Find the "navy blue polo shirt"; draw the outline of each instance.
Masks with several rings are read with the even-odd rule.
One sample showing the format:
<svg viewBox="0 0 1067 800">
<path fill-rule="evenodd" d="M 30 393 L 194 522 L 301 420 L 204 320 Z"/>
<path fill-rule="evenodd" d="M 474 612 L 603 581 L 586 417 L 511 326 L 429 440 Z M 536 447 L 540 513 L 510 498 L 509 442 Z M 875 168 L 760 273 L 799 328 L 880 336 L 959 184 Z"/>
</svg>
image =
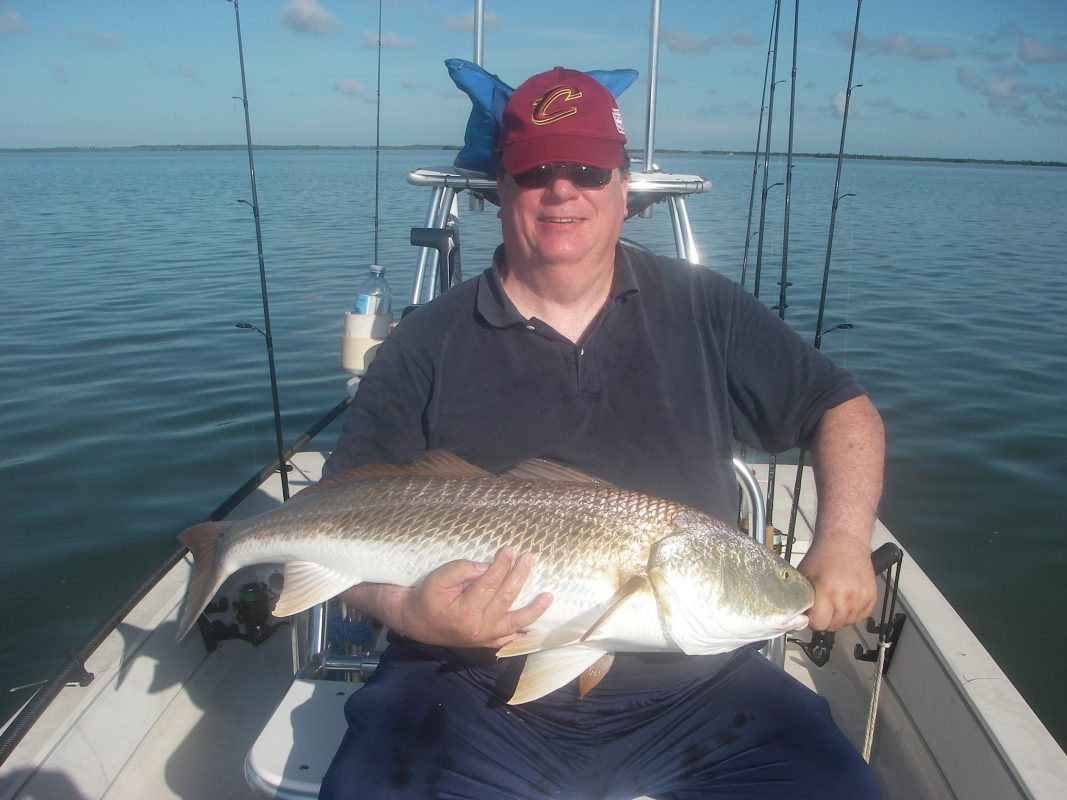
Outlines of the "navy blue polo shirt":
<svg viewBox="0 0 1067 800">
<path fill-rule="evenodd" d="M 620 486 L 682 502 L 729 521 L 736 517 L 738 492 L 730 458 L 735 440 L 767 453 L 807 445 L 823 412 L 863 392 L 854 378 L 804 341 L 752 296 L 724 277 L 704 267 L 620 245 L 610 298 L 576 345 L 540 320 L 523 318 L 504 293 L 495 270 L 491 268 L 407 316 L 383 344 L 361 384 L 327 468 L 329 472 L 365 463 L 408 460 L 429 449 L 446 449 L 491 472 L 501 472 L 525 458 L 540 457 L 562 462 Z"/>
</svg>

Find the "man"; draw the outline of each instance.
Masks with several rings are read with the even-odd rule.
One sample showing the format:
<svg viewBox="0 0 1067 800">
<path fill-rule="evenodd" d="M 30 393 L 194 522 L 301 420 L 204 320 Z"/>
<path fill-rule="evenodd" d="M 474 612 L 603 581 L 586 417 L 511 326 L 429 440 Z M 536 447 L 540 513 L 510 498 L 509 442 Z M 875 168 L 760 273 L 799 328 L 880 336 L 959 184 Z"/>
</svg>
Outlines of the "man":
<svg viewBox="0 0 1067 800">
<path fill-rule="evenodd" d="M 505 109 L 499 140 L 501 246 L 491 269 L 410 315 L 383 344 L 359 391 L 327 471 L 370 462 L 406 460 L 441 447 L 495 473 L 531 456 L 558 460 L 618 485 L 690 504 L 723 519 L 736 518 L 737 489 L 729 458 L 734 438 L 773 453 L 800 444 L 812 450 L 820 502 L 815 539 L 800 568 L 817 589 L 810 627 L 832 630 L 866 617 L 876 595 L 868 548 L 881 484 L 883 444 L 880 418 L 853 378 L 804 343 L 752 297 L 712 271 L 619 246 L 629 180 L 622 120 L 609 92 L 589 76 L 557 67 L 518 87 Z M 346 712 L 350 727 L 323 784 L 321 797 L 617 798 L 776 797 L 878 797 L 873 777 L 829 717 L 825 703 L 749 648 L 724 655 L 620 654 L 600 685 L 579 701 L 572 684 L 519 707 L 503 704 L 516 677 L 514 664 L 495 661 L 492 651 L 517 637 L 552 601 L 543 593 L 523 608 L 510 609 L 531 568 L 530 558 L 504 547 L 490 564 L 452 561 L 413 588 L 361 583 L 347 592 L 346 600 L 387 623 L 395 637 L 373 679 L 350 699 Z"/>
</svg>

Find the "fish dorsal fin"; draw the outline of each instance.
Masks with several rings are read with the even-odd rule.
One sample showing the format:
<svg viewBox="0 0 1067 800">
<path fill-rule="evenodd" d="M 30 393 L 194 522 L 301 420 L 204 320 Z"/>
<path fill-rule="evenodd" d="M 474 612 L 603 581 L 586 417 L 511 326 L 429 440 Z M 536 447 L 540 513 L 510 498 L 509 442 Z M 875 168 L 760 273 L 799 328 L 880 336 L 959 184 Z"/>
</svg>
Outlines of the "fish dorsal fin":
<svg viewBox="0 0 1067 800">
<path fill-rule="evenodd" d="M 571 467 L 545 459 L 528 459 L 518 463 L 504 474 L 504 477 L 520 480 L 587 483 L 606 484 L 603 480 Z"/>
<path fill-rule="evenodd" d="M 324 478 L 317 483 L 302 490 L 299 495 L 304 496 L 356 481 L 376 478 L 403 477 L 478 478 L 492 476 L 490 473 L 445 450 L 431 450 L 411 461 L 395 464 L 380 463 L 368 464 L 352 468 Z"/>
</svg>

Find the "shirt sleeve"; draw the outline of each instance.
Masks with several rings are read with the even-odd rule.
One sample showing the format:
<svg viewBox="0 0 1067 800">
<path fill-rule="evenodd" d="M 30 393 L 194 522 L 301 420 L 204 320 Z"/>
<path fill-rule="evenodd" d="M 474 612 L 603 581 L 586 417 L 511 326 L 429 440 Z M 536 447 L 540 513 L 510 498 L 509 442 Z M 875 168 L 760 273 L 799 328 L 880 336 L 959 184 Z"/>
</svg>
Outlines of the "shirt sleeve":
<svg viewBox="0 0 1067 800">
<path fill-rule="evenodd" d="M 729 404 L 735 439 L 769 453 L 777 453 L 795 447 L 808 447 L 822 415 L 831 408 L 865 393 L 855 378 L 805 341 L 791 328 L 750 294 L 736 287 L 731 293 L 726 345 Z"/>
<path fill-rule="evenodd" d="M 369 463 L 394 463 L 415 458 L 427 449 L 424 425 L 424 414 L 430 391 L 430 380 L 428 372 L 414 355 L 406 349 L 398 330 L 383 342 L 360 384 L 354 399 L 348 410 L 336 447 L 326 462 L 324 476 Z"/>
</svg>

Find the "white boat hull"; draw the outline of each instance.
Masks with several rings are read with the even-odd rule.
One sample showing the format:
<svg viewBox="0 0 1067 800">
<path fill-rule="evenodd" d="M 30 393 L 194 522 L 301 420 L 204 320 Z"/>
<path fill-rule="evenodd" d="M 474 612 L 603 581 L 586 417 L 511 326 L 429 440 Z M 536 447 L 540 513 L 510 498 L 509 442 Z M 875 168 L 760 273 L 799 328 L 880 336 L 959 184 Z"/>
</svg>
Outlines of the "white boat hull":
<svg viewBox="0 0 1067 800">
<path fill-rule="evenodd" d="M 87 687 L 64 688 L 0 769 L 0 800 L 192 798 L 312 797 L 344 729 L 343 702 L 359 684 L 294 680 L 288 631 L 283 630 L 257 649 L 242 641 L 225 641 L 210 655 L 195 633 L 180 644 L 173 642 L 190 567 L 187 560 L 177 563 L 85 663 L 96 679 Z M 882 687 L 871 761 L 887 798 L 1032 798 L 1059 800 L 1067 783 L 1067 757 L 978 641 L 913 560 L 905 555 L 898 609 L 908 617 Z M 876 665 L 853 659 L 853 647 L 875 648 L 875 636 L 854 627 L 839 633 L 828 665 L 816 668 L 794 644 L 786 648 L 786 670 L 829 700 L 837 723 L 861 750 Z M 295 456 L 294 491 L 318 478 L 324 454 L 309 452 Z M 815 512 L 814 482 L 808 478 L 801 493 L 798 559 Z M 274 479 L 234 512 L 245 517 L 277 502 L 281 492 Z M 789 508 L 794 468 L 778 464 L 776 508 Z M 875 546 L 896 539 L 880 524 L 875 533 Z M 230 597 L 238 584 L 254 577 L 245 573 L 229 582 Z M 266 581 L 273 567 L 253 576 Z"/>
</svg>

